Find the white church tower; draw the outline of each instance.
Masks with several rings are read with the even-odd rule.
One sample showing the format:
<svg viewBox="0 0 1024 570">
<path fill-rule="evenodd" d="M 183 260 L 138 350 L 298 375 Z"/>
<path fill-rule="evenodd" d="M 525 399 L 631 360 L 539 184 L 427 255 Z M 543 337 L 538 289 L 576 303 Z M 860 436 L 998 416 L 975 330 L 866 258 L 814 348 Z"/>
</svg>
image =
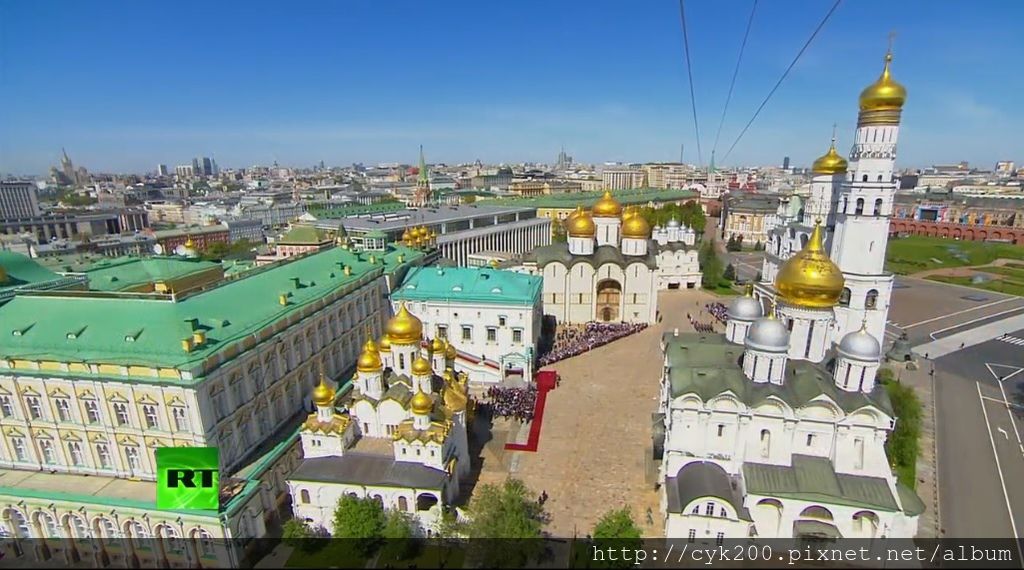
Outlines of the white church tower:
<svg viewBox="0 0 1024 570">
<path fill-rule="evenodd" d="M 832 244 L 831 257 L 839 266 L 845 278 L 846 286 L 837 309 L 837 327 L 833 338 L 837 340 L 858 329 L 864 323 L 867 332 L 876 339 L 883 339 L 894 277 L 884 270 L 889 226 L 897 184 L 894 169 L 901 111 L 906 99 L 906 89 L 892 79 L 890 71 L 892 55 L 887 53 L 881 78 L 860 93 L 858 123 L 846 181 L 842 184 L 838 201 L 837 222 Z"/>
</svg>

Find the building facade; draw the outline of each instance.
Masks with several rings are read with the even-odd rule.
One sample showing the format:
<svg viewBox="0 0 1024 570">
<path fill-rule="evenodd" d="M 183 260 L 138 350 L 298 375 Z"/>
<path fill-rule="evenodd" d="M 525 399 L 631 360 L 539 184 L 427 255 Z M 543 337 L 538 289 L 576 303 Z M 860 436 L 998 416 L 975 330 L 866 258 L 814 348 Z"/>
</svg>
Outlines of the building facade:
<svg viewBox="0 0 1024 570">
<path fill-rule="evenodd" d="M 132 565 L 137 558 L 160 559 L 172 555 L 140 539 L 156 536 L 183 540 L 172 544 L 181 565 L 202 563 L 211 538 L 237 538 L 222 552 L 210 552 L 220 565 L 237 567 L 251 555 L 268 525 L 278 522 L 287 497 L 286 477 L 299 461 L 295 427 L 305 416 L 320 370 L 334 379 L 356 365 L 363 330 L 380 332 L 390 310 L 385 298 L 390 277 L 422 259 L 421 253 L 394 246 L 372 262 L 360 252 L 336 248 L 261 270 L 188 294 L 19 294 L 0 308 L 0 320 L 20 333 L 4 336 L 0 344 L 0 463 L 4 484 L 0 489 L 3 534 L 19 538 L 96 538 L 85 545 L 67 541 L 55 551 L 33 553 L 38 558 L 92 556 L 101 564 Z M 222 504 L 218 510 L 190 515 L 155 508 L 155 449 L 168 446 L 214 446 L 220 449 Z M 62 319 L 39 318 L 56 312 Z"/>
<path fill-rule="evenodd" d="M 540 277 L 486 267 L 471 268 L 453 267 L 423 267 L 410 272 L 400 287 L 394 291 L 391 298 L 396 311 L 402 302 L 422 321 L 426 336 L 453 341 L 458 347 L 456 362 L 475 385 L 498 383 L 511 376 L 532 380 L 542 325 L 543 308 L 541 300 L 542 281 Z"/>
<path fill-rule="evenodd" d="M 1 181 L 0 186 L 0 219 L 27 218 L 37 217 L 41 215 L 38 202 L 37 190 L 33 182 L 25 181 Z"/>
</svg>

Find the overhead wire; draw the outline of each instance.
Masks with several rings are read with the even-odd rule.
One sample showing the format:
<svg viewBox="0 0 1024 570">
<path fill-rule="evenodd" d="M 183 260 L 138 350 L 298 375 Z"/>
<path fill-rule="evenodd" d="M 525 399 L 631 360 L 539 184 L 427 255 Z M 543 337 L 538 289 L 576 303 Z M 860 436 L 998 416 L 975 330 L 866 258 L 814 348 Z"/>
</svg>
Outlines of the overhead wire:
<svg viewBox="0 0 1024 570">
<path fill-rule="evenodd" d="M 698 155 L 698 166 L 703 164 L 698 120 L 697 115 L 693 77 L 687 30 L 685 15 L 684 0 L 679 0 L 680 16 L 684 42 L 684 48 L 691 101 L 691 105 L 693 117 Z"/>
<path fill-rule="evenodd" d="M 807 49 L 811 43 L 834 13 L 843 0 L 836 0 L 799 51 L 796 55 L 793 60 L 759 106 L 751 118 L 744 127 L 730 147 L 723 158 L 724 161 L 731 153 L 760 113 Z"/>
<path fill-rule="evenodd" d="M 731 80 L 714 142 L 712 152 L 713 156 L 718 144 L 724 123 L 731 100 L 747 42 L 755 16 L 758 0 L 754 0 L 740 48 L 734 71 Z"/>
</svg>

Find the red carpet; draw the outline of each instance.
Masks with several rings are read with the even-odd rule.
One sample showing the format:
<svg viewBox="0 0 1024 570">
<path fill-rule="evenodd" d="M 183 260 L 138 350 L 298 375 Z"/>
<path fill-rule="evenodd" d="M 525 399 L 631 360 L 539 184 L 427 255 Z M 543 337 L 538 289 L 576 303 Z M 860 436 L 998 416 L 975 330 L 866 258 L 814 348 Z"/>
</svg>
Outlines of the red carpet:
<svg viewBox="0 0 1024 570">
<path fill-rule="evenodd" d="M 505 449 L 512 451 L 521 451 L 536 452 L 537 450 L 544 414 L 546 399 L 548 392 L 555 387 L 556 381 L 556 373 L 553 371 L 542 371 L 537 374 L 536 380 L 538 391 L 533 418 L 527 443 L 525 444 L 512 443 L 506 444 Z"/>
</svg>

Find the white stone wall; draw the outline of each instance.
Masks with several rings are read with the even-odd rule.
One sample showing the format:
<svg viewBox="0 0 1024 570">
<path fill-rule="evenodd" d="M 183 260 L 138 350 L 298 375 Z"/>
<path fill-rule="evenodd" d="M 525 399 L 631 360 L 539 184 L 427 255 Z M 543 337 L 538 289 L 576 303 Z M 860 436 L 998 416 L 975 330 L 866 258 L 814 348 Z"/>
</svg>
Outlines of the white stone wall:
<svg viewBox="0 0 1024 570">
<path fill-rule="evenodd" d="M 424 529 L 433 529 L 440 520 L 442 513 L 442 505 L 453 497 L 446 497 L 446 489 L 418 489 L 393 487 L 369 486 L 289 480 L 290 493 L 293 498 L 293 512 L 295 517 L 333 532 L 334 511 L 340 499 L 345 495 L 353 495 L 359 498 L 380 497 L 384 508 L 399 510 L 413 515 Z M 416 498 L 422 495 L 430 495 L 437 499 L 437 503 L 428 510 L 417 510 Z M 304 500 L 308 495 L 309 503 Z"/>
</svg>

